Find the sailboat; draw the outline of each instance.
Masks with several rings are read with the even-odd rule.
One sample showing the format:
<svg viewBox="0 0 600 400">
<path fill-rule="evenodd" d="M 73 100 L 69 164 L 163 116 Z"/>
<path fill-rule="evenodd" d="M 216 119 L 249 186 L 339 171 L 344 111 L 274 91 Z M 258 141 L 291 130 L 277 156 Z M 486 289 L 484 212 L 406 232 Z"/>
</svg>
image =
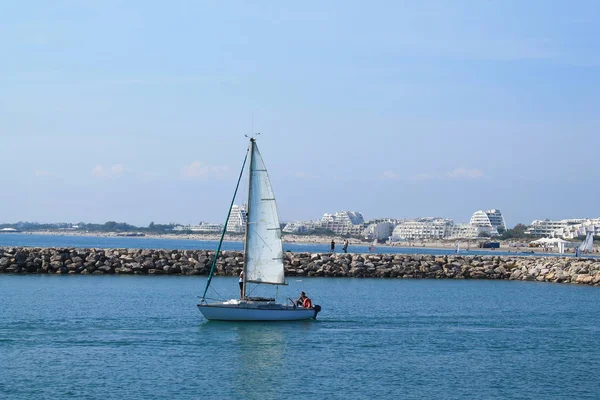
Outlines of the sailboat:
<svg viewBox="0 0 600 400">
<path fill-rule="evenodd" d="M 368 250 L 371 254 L 371 252 L 375 252 L 376 248 L 376 246 L 378 243 L 378 242 L 377 238 L 375 238 L 372 243 L 371 246 L 369 246 Z"/>
<path fill-rule="evenodd" d="M 238 180 L 227 218 L 228 219 L 242 178 L 246 161 L 249 154 L 248 183 L 248 196 L 241 297 L 220 302 L 210 302 L 205 298 L 209 288 L 227 225 L 225 224 L 211 268 L 204 292 L 197 307 L 206 319 L 228 321 L 285 321 L 315 319 L 321 308 L 318 304 L 307 308 L 297 306 L 291 298 L 289 304 L 280 304 L 273 298 L 247 296 L 250 284 L 285 285 L 281 231 L 279 219 L 274 195 L 266 168 L 256 143 L 256 139 L 252 136 Z"/>
<path fill-rule="evenodd" d="M 579 247 L 580 254 L 581 253 L 583 253 L 592 252 L 593 248 L 593 236 L 594 232 L 588 232 L 586 236 L 586 238 Z"/>
</svg>

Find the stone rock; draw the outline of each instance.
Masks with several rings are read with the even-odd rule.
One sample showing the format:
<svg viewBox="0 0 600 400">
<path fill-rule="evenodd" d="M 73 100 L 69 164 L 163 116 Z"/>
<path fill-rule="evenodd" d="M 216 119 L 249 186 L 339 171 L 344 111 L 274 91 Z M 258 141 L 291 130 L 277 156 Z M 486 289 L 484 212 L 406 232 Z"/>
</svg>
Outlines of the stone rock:
<svg viewBox="0 0 600 400">
<path fill-rule="evenodd" d="M 519 280 L 523 274 L 523 272 L 522 271 L 517 269 L 518 270 L 513 270 L 509 278 L 511 280 Z"/>
</svg>

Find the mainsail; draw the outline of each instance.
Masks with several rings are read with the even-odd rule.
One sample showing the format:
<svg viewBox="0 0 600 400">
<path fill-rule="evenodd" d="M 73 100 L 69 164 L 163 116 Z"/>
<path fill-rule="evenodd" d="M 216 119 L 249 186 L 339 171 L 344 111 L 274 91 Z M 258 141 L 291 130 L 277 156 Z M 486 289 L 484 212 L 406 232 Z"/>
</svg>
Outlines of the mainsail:
<svg viewBox="0 0 600 400">
<path fill-rule="evenodd" d="M 579 250 L 583 252 L 591 252 L 593 249 L 593 232 L 588 232 L 585 241 L 580 245 Z"/>
<path fill-rule="evenodd" d="M 246 244 L 245 248 L 246 264 L 245 270 L 246 282 L 274 284 L 285 284 L 283 261 L 283 256 L 280 224 L 274 195 L 265 165 L 255 142 L 251 141 L 252 147 L 250 167 L 250 174 Z"/>
</svg>

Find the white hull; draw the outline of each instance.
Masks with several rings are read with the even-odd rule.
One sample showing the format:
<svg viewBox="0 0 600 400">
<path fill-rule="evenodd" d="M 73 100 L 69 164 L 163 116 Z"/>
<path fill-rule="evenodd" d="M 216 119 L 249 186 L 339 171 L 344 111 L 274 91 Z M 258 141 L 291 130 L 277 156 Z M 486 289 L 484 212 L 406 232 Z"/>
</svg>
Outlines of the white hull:
<svg viewBox="0 0 600 400">
<path fill-rule="evenodd" d="M 300 307 L 287 306 L 271 302 L 258 302 L 230 301 L 223 303 L 198 304 L 198 308 L 205 318 L 209 320 L 232 321 L 285 321 L 306 320 L 316 318 L 316 313 L 315 309 L 307 309 Z"/>
</svg>

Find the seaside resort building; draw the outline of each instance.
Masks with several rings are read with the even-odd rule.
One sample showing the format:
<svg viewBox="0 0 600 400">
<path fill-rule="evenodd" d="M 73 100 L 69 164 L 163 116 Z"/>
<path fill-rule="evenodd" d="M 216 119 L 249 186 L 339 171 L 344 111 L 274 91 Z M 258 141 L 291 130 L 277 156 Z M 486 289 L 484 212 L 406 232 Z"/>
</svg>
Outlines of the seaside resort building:
<svg viewBox="0 0 600 400">
<path fill-rule="evenodd" d="M 426 217 L 405 221 L 399 224 L 393 229 L 392 236 L 392 240 L 409 240 L 432 239 L 441 239 L 449 235 L 453 225 L 453 220 L 436 217 Z"/>
<path fill-rule="evenodd" d="M 362 234 L 365 239 L 370 240 L 385 240 L 389 239 L 392 234 L 397 222 L 389 220 L 390 221 L 371 222 L 367 227 Z"/>
<path fill-rule="evenodd" d="M 339 235 L 357 235 L 361 234 L 364 228 L 364 219 L 361 213 L 358 212 L 342 211 L 334 214 L 326 213 L 315 227 L 329 230 Z"/>
<path fill-rule="evenodd" d="M 202 222 L 198 225 L 177 226 L 172 230 L 179 231 L 187 231 L 203 233 L 222 233 L 223 224 L 211 224 Z"/>
<path fill-rule="evenodd" d="M 283 227 L 283 232 L 287 233 L 298 234 L 305 234 L 314 231 L 316 223 L 313 221 L 294 221 L 286 224 L 284 228 Z"/>
<path fill-rule="evenodd" d="M 450 239 L 472 239 L 485 236 L 493 237 L 494 236 L 498 236 L 498 232 L 495 228 L 484 226 L 479 226 L 468 224 L 455 224 L 451 227 L 449 235 L 445 238 Z"/>
<path fill-rule="evenodd" d="M 296 221 L 287 223 L 283 229 L 283 232 L 288 233 L 309 233 L 317 229 L 324 229 L 329 230 L 339 235 L 360 235 L 364 229 L 364 218 L 360 212 L 341 211 L 334 214 L 326 213 L 319 221 Z"/>
<path fill-rule="evenodd" d="M 496 232 L 499 228 L 502 230 L 506 230 L 506 225 L 503 217 L 499 209 L 492 209 L 487 211 L 476 211 L 472 216 L 470 220 L 470 225 L 484 227 L 496 228 Z"/>
<path fill-rule="evenodd" d="M 245 233 L 246 220 L 247 218 L 245 205 L 239 206 L 233 204 L 226 228 L 226 232 L 233 233 Z"/>
<path fill-rule="evenodd" d="M 485 236 L 494 237 L 499 235 L 498 228 L 506 229 L 504 218 L 499 209 L 492 209 L 487 211 L 476 211 L 472 216 L 469 224 L 455 224 L 452 219 L 448 219 L 437 217 L 429 217 L 406 220 L 384 218 L 371 220 L 366 227 L 363 216 L 358 212 L 341 211 L 334 214 L 327 213 L 318 221 L 296 221 L 288 223 L 282 230 L 287 233 L 309 233 L 317 229 L 327 229 L 339 235 L 361 235 L 368 240 L 386 241 L 436 239 L 471 239 Z"/>
<path fill-rule="evenodd" d="M 593 232 L 594 235 L 600 235 L 600 218 L 595 218 L 591 219 L 575 219 L 553 220 L 546 219 L 544 220 L 534 220 L 525 232 L 527 234 L 542 237 L 552 237 L 566 239 L 574 239 L 585 235 L 589 232 Z"/>
<path fill-rule="evenodd" d="M 392 234 L 392 240 L 412 240 L 435 239 L 472 239 L 485 236 L 494 237 L 499 235 L 498 229 L 506 230 L 506 225 L 500 210 L 496 209 L 492 209 L 487 211 L 476 211 L 471 218 L 469 224 L 455 224 L 452 219 L 432 218 L 421 218 L 402 222 L 395 227 Z"/>
</svg>

